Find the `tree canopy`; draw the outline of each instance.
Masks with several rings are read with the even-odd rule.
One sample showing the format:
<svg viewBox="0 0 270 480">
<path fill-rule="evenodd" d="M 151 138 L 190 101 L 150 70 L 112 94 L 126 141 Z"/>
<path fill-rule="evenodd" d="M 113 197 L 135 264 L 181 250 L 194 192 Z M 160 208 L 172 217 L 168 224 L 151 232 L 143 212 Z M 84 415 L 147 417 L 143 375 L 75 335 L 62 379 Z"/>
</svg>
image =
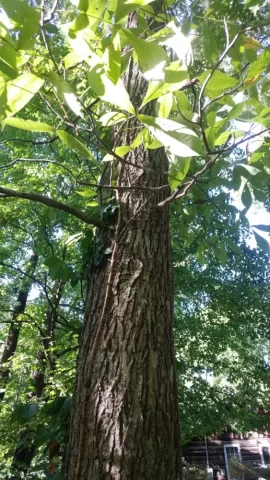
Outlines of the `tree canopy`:
<svg viewBox="0 0 270 480">
<path fill-rule="evenodd" d="M 161 1 L 157 0 L 60 0 L 48 1 L 0 0 L 0 118 L 2 129 L 0 139 L 0 300 L 1 318 L 0 337 L 2 354 L 0 400 L 1 445 L 0 464 L 5 478 L 59 478 L 75 376 L 76 359 L 88 298 L 87 292 L 91 268 L 102 268 L 104 260 L 113 263 L 114 248 L 108 239 L 117 229 L 116 217 L 121 209 L 119 193 L 149 195 L 143 203 L 154 202 L 157 216 L 169 206 L 174 268 L 174 330 L 179 409 L 183 441 L 231 428 L 240 431 L 269 429 L 269 292 L 269 244 L 265 234 L 270 232 L 269 224 L 249 224 L 247 214 L 255 204 L 269 209 L 270 141 L 270 6 L 266 0 Z M 144 176 L 154 168 L 139 161 L 140 152 L 150 152 L 153 157 L 164 150 L 168 160 L 167 181 L 163 183 L 133 182 L 133 170 Z M 132 84 L 131 72 L 137 69 L 145 82 L 144 89 Z M 121 184 L 119 166 L 128 170 L 126 184 Z M 257 247 L 251 248 L 248 240 L 252 235 Z"/>
</svg>

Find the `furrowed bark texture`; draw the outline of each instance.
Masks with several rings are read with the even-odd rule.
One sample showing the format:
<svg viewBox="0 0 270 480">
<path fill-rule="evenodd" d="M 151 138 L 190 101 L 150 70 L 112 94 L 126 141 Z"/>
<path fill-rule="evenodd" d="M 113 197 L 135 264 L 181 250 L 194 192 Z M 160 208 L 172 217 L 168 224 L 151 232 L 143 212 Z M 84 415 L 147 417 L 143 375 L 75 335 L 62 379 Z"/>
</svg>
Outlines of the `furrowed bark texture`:
<svg viewBox="0 0 270 480">
<path fill-rule="evenodd" d="M 155 206 L 168 195 L 168 191 L 161 190 L 157 193 L 136 191 L 120 191 L 118 199 L 120 205 L 118 221 L 111 242 L 112 256 L 90 272 L 86 320 L 79 353 L 75 391 L 72 410 L 69 437 L 65 458 L 63 478 L 67 480 L 181 480 L 181 454 L 172 334 L 173 305 L 172 268 L 168 208 L 160 209 Z M 118 166 L 118 185 L 126 186 L 130 184 L 139 186 L 158 187 L 169 183 L 166 172 L 168 168 L 167 159 L 163 149 L 145 151 L 140 147 L 126 158 L 147 170 L 136 168 L 126 164 Z M 145 83 L 136 65 L 131 64 L 125 80 L 133 104 L 138 107 L 145 92 Z M 130 145 L 137 134 L 136 121 L 131 120 L 127 130 L 115 132 L 115 145 Z M 153 113 L 150 105 L 146 113 Z"/>
</svg>

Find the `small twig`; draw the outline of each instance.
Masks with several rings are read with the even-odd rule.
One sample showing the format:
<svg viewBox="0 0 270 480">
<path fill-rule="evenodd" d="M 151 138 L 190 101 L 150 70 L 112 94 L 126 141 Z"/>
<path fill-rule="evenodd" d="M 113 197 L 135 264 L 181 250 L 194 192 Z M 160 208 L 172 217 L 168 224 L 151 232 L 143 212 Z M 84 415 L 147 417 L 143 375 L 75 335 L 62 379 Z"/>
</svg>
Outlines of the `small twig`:
<svg viewBox="0 0 270 480">
<path fill-rule="evenodd" d="M 241 88 L 245 80 L 245 78 L 243 78 L 239 84 L 235 87 L 229 91 L 226 92 L 221 94 L 212 100 L 207 103 L 203 108 L 202 106 L 202 112 L 203 112 L 211 105 L 218 100 L 222 98 L 227 95 L 230 95 L 234 93 L 240 88 Z"/>
<path fill-rule="evenodd" d="M 174 98 L 176 102 L 178 111 L 180 115 L 185 121 L 195 125 L 198 125 L 198 122 L 197 122 L 190 120 L 186 117 L 185 116 L 182 112 L 179 106 L 176 96 L 174 94 Z"/>
<path fill-rule="evenodd" d="M 245 142 L 247 142 L 252 139 L 261 135 L 267 132 L 270 132 L 270 127 L 268 127 L 260 132 L 253 134 L 247 137 L 242 138 L 242 139 L 235 143 L 234 142 L 233 148 L 235 148 L 241 144 Z M 219 152 L 219 153 L 223 153 L 229 150 L 227 149 L 222 148 Z M 214 151 L 213 153 L 215 153 Z"/>
<path fill-rule="evenodd" d="M 96 131 L 95 124 L 93 120 L 92 115 L 88 110 L 83 107 L 90 119 L 92 124 L 92 129 L 94 130 L 87 129 L 83 129 L 92 133 L 93 132 L 97 140 L 107 153 L 111 155 L 116 159 L 122 164 L 125 164 L 141 170 L 149 172 L 153 171 L 153 169 L 148 169 L 127 160 L 118 155 L 112 150 L 108 146 L 99 136 Z"/>
<path fill-rule="evenodd" d="M 58 359 L 65 355 L 65 354 L 78 349 L 78 345 L 74 345 L 76 346 L 68 347 L 57 354 L 56 353 L 56 358 Z"/>
<path fill-rule="evenodd" d="M 194 84 L 193 84 L 191 88 L 192 89 L 193 97 L 193 104 L 192 111 L 194 114 L 196 107 L 197 99 L 196 90 Z"/>
<path fill-rule="evenodd" d="M 216 204 L 213 199 L 214 198 L 211 198 L 207 192 L 198 184 L 200 183 L 196 183 L 196 187 L 203 192 L 206 197 L 209 201 L 209 202 L 213 204 L 218 211 L 221 212 L 221 210 Z M 202 201 L 203 204 L 206 201 Z M 196 202 L 195 203 L 196 205 Z"/>
<path fill-rule="evenodd" d="M 65 121 L 58 112 L 54 109 L 50 103 L 46 98 L 40 91 L 39 94 L 42 99 L 53 113 L 60 119 L 60 122 L 65 124 L 66 123 Z"/>
<path fill-rule="evenodd" d="M 0 165 L 0 169 L 9 168 L 19 162 L 45 163 L 48 163 L 59 166 L 68 172 L 74 179 L 78 185 L 87 186 L 97 188 L 101 188 L 115 190 L 136 190 L 158 192 L 161 190 L 168 188 L 169 184 L 158 187 L 146 187 L 133 185 L 125 186 L 103 185 L 96 183 L 91 183 L 79 180 L 75 175 L 68 167 L 61 163 L 54 160 L 44 159 L 34 159 L 18 158 L 5 165 Z"/>
<path fill-rule="evenodd" d="M 59 138 L 56 136 L 48 140 L 40 141 L 36 141 L 29 139 L 14 138 L 6 139 L 1 142 L 3 144 L 10 142 L 19 141 L 26 143 L 31 143 L 34 145 L 39 145 L 50 144 L 56 141 Z"/>
<path fill-rule="evenodd" d="M 208 154 L 212 153 L 211 152 L 211 149 L 208 142 L 204 128 L 203 123 L 203 117 L 202 114 L 199 118 L 199 123 L 198 121 L 202 134 L 203 141 Z"/>
<path fill-rule="evenodd" d="M 54 160 L 46 159 L 32 159 L 22 158 L 18 158 L 14 160 L 7 164 L 3 165 L 0 166 L 0 169 L 7 168 L 9 168 L 19 162 L 23 162 L 28 163 L 26 162 L 37 163 L 47 163 L 54 164 L 61 167 L 62 168 L 68 172 L 76 181 L 77 182 L 78 181 L 76 177 L 70 169 L 65 165 L 61 163 Z"/>
<path fill-rule="evenodd" d="M 192 180 L 191 180 L 180 185 L 175 189 L 171 196 L 167 197 L 166 199 L 159 203 L 158 202 L 158 207 L 162 207 L 166 205 L 168 203 L 172 203 L 173 201 L 183 197 L 186 196 L 190 189 L 196 182 L 199 176 L 200 176 L 210 169 L 214 164 L 223 152 L 228 151 L 231 147 L 228 148 L 227 146 L 231 138 L 231 136 L 230 135 L 224 145 L 223 149 L 216 154 L 214 158 L 210 159 L 208 163 L 200 170 L 193 176 Z"/>
<path fill-rule="evenodd" d="M 181 91 L 189 88 L 194 88 L 194 85 L 198 83 L 199 82 L 198 78 L 194 78 L 190 80 L 189 80 L 183 85 L 182 86 L 179 90 Z"/>
<path fill-rule="evenodd" d="M 207 76 L 205 80 L 202 85 L 199 96 L 199 116 L 201 119 L 203 107 L 202 103 L 203 95 L 208 83 L 216 70 L 222 62 L 230 49 L 234 44 L 237 40 L 242 32 L 238 32 L 234 37 L 233 39 L 226 48 L 216 63 L 211 71 Z"/>
<path fill-rule="evenodd" d="M 51 59 L 55 67 L 58 74 L 60 75 L 60 71 L 54 58 L 51 50 L 49 45 L 47 41 L 46 35 L 44 29 L 44 21 L 45 23 L 44 14 L 44 10 L 45 0 L 41 0 L 41 16 L 40 23 L 41 33 L 43 40 L 43 41 Z M 57 6 L 57 1 L 56 4 Z M 56 10 L 56 5 L 55 8 Z"/>
<path fill-rule="evenodd" d="M 18 267 L 14 267 L 13 265 L 7 264 L 4 262 L 0 261 L 0 266 L 1 266 L 12 269 L 17 272 L 30 279 L 35 283 L 36 283 L 42 287 L 43 290 L 44 288 L 44 284 L 43 282 L 32 275 L 26 272 L 25 272 Z"/>
</svg>

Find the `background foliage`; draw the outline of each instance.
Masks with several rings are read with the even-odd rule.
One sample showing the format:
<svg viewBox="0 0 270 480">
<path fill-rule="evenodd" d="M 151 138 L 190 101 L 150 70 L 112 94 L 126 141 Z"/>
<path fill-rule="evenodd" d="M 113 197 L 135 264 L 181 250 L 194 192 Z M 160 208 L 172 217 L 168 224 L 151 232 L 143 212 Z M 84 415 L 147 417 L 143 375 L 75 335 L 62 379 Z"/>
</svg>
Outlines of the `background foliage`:
<svg viewBox="0 0 270 480">
<path fill-rule="evenodd" d="M 118 1 L 80 1 L 75 5 L 67 0 L 48 2 L 0 0 L 0 113 L 2 125 L 0 157 L 0 245 L 0 300 L 1 316 L 0 339 L 3 356 L 8 335 L 18 333 L 18 343 L 8 359 L 1 364 L 0 459 L 2 478 L 20 478 L 58 478 L 73 386 L 78 342 L 83 320 L 87 275 L 90 264 L 97 264 L 111 251 L 97 240 L 96 226 L 109 225 L 117 209 L 114 177 L 103 195 L 103 205 L 99 205 L 101 190 L 99 182 L 108 161 L 125 162 L 125 154 L 143 144 L 144 148 L 156 149 L 164 145 L 170 162 L 169 177 L 171 192 L 171 232 L 174 256 L 175 284 L 175 337 L 183 440 L 210 435 L 228 428 L 243 431 L 269 429 L 269 245 L 263 234 L 270 231 L 269 225 L 257 225 L 251 229 L 246 216 L 250 208 L 262 201 L 269 207 L 269 115 L 270 61 L 269 38 L 270 10 L 268 2 L 254 0 L 165 3 L 157 15 L 150 0 Z M 156 100 L 156 118 L 135 110 L 121 80 L 131 57 L 138 62 L 149 84 L 143 104 Z M 126 129 L 129 115 L 136 115 L 141 125 L 135 143 L 113 150 L 112 128 Z M 127 15 L 136 9 L 138 25 L 130 30 L 125 28 Z M 20 453 L 28 451 L 30 469 L 20 463 Z M 26 293 L 26 308 L 20 308 L 20 295 Z M 35 252 L 37 265 L 32 269 L 30 259 Z M 256 248 L 250 246 L 253 234 L 257 243 Z"/>
</svg>

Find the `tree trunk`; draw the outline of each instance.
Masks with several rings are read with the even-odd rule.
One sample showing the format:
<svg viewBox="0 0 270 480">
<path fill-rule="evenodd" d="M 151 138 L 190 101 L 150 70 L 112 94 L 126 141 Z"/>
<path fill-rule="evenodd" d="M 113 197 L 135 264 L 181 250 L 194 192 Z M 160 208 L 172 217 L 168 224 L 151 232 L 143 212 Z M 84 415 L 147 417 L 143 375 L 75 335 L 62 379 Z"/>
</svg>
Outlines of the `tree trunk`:
<svg viewBox="0 0 270 480">
<path fill-rule="evenodd" d="M 110 245 L 112 250 L 111 258 L 104 256 L 103 262 L 89 273 L 88 302 L 78 361 L 75 392 L 73 402 L 68 443 L 65 456 L 63 479 L 72 480 L 180 480 L 182 476 L 181 467 L 181 452 L 172 332 L 173 310 L 173 286 L 171 249 L 169 231 L 169 214 L 168 207 L 161 209 L 155 206 L 169 194 L 167 188 L 156 191 L 118 190 L 119 214 Z M 135 152 L 131 152 L 126 159 L 139 167 L 134 167 L 127 163 L 118 165 L 117 184 L 122 187 L 130 185 L 158 187 L 168 184 L 168 162 L 163 148 L 144 151 L 143 147 L 138 147 Z M 134 106 L 139 107 L 147 84 L 132 59 L 124 81 Z M 115 132 L 114 145 L 130 145 L 138 132 L 136 120 L 131 118 L 127 130 Z M 146 113 L 153 114 L 153 106 L 149 105 Z"/>
<path fill-rule="evenodd" d="M 2 388 L 3 389 L 0 393 L 0 401 L 4 399 L 6 384 L 7 386 L 10 370 L 8 363 L 12 358 L 16 350 L 18 342 L 20 330 L 20 324 L 16 322 L 20 314 L 24 313 L 28 297 L 33 281 L 30 277 L 32 276 L 35 270 L 37 263 L 38 258 L 36 254 L 32 254 L 29 261 L 29 265 L 27 271 L 27 277 L 23 280 L 23 284 L 20 290 L 17 298 L 17 302 L 14 309 L 11 323 L 10 324 L 8 335 L 5 347 L 2 355 L 1 362 L 1 369 L 0 369 Z"/>
</svg>

